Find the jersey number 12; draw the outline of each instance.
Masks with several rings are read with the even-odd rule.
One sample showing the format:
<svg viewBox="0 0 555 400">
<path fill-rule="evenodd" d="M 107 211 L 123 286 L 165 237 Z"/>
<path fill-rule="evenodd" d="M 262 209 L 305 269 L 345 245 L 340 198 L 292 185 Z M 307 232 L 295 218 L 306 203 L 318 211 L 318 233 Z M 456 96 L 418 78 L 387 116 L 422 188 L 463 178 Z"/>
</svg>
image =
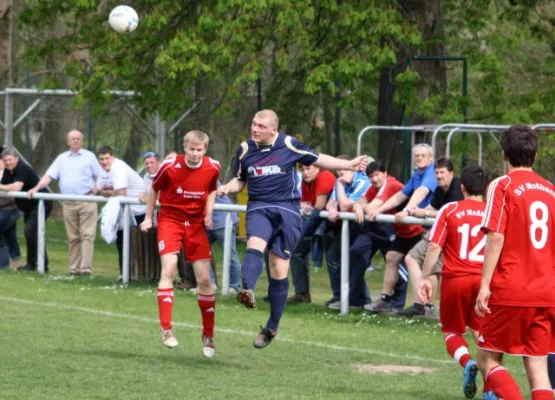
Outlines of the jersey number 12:
<svg viewBox="0 0 555 400">
<path fill-rule="evenodd" d="M 479 254 L 484 248 L 486 243 L 486 239 L 485 235 L 470 251 L 468 251 L 469 241 L 469 236 L 476 237 L 480 234 L 480 225 L 476 225 L 471 230 L 469 224 L 463 224 L 456 230 L 462 235 L 461 240 L 461 244 L 459 254 L 461 260 L 468 260 L 472 262 L 484 262 L 484 254 Z"/>
</svg>

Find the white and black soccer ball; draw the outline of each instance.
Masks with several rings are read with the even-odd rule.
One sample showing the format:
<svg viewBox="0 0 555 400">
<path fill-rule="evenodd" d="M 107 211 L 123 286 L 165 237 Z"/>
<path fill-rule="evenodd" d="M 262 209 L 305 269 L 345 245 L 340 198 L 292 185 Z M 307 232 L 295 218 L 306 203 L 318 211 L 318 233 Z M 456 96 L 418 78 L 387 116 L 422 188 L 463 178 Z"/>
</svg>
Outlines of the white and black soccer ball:
<svg viewBox="0 0 555 400">
<path fill-rule="evenodd" d="M 110 12 L 109 19 L 109 25 L 114 32 L 123 33 L 130 33 L 134 31 L 137 27 L 139 23 L 139 19 L 138 15 L 135 10 L 131 7 L 125 5 L 121 5 L 116 7 Z"/>
</svg>

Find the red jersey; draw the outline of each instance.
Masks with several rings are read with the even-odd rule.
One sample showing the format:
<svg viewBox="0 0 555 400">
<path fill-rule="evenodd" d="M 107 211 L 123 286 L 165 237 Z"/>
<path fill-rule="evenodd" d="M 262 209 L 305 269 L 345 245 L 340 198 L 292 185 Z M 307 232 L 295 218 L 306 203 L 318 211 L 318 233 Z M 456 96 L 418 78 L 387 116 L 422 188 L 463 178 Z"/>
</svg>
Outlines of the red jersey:
<svg viewBox="0 0 555 400">
<path fill-rule="evenodd" d="M 404 186 L 401 182 L 397 181 L 394 177 L 388 176 L 383 185 L 378 189 L 372 186 L 367 190 L 364 196 L 369 203 L 373 200 L 376 199 L 386 202 L 391 197 L 401 190 Z M 392 225 L 396 232 L 397 236 L 404 238 L 411 238 L 424 232 L 423 227 L 419 225 L 393 224 Z M 398 210 L 392 209 L 386 212 L 386 214 L 396 214 Z"/>
<path fill-rule="evenodd" d="M 490 284 L 491 295 L 490 304 L 536 307 L 555 307 L 555 188 L 551 183 L 532 171 L 517 170 L 493 181 L 488 190 L 485 214 L 481 224 L 484 231 L 497 232 L 504 235 L 504 244 Z"/>
<path fill-rule="evenodd" d="M 164 161 L 152 182 L 152 187 L 155 191 L 159 191 L 159 200 L 161 207 L 158 218 L 162 219 L 167 218 L 182 222 L 197 223 L 203 223 L 205 206 L 208 195 L 217 189 L 217 185 L 220 169 L 220 163 L 204 155 L 199 166 L 194 169 L 186 165 L 184 153 L 172 159 Z"/>
<path fill-rule="evenodd" d="M 481 275 L 483 264 L 486 239 L 485 235 L 481 230 L 481 222 L 484 214 L 485 202 L 473 200 L 460 200 L 462 201 L 448 203 L 440 209 L 429 235 L 429 241 L 437 244 L 443 248 L 444 265 L 442 271 L 442 277 L 454 277 L 472 275 Z"/>
<path fill-rule="evenodd" d="M 327 170 L 322 170 L 316 177 L 313 182 L 309 183 L 302 182 L 302 191 L 301 202 L 309 202 L 313 206 L 315 205 L 317 197 L 320 195 L 324 195 L 330 196 L 335 186 L 336 178 L 334 174 Z"/>
</svg>

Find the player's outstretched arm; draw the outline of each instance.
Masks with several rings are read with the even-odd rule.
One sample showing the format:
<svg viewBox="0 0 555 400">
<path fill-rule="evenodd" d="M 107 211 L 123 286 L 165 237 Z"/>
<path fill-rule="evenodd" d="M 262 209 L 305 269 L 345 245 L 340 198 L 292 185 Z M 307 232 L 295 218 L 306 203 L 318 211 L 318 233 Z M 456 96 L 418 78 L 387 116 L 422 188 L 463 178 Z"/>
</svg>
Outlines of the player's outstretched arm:
<svg viewBox="0 0 555 400">
<path fill-rule="evenodd" d="M 342 170 L 365 171 L 368 164 L 367 160 L 367 156 L 363 155 L 355 158 L 351 160 L 344 160 L 340 159 L 324 154 L 320 154 L 316 160 L 315 165 L 325 169 L 334 170 Z"/>
<path fill-rule="evenodd" d="M 144 221 L 140 224 L 142 232 L 147 232 L 152 226 L 152 219 L 158 196 L 158 192 L 151 188 L 147 196 L 147 204 Z"/>
<path fill-rule="evenodd" d="M 237 193 L 242 191 L 245 185 L 245 182 L 238 179 L 238 178 L 234 178 L 226 184 L 224 185 L 219 186 L 216 192 L 217 196 L 220 197 L 224 196 L 230 193 Z"/>
</svg>

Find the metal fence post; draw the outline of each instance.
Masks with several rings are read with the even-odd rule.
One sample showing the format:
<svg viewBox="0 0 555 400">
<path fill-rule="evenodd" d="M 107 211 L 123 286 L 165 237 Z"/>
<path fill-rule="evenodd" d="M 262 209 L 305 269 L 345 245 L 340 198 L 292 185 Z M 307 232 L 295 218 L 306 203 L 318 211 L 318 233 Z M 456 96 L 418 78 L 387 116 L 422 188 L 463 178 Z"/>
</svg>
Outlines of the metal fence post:
<svg viewBox="0 0 555 400">
<path fill-rule="evenodd" d="M 348 314 L 349 310 L 349 241 L 349 220 L 342 220 L 341 243 L 341 271 L 340 314 L 344 315 Z"/>
<path fill-rule="evenodd" d="M 38 204 L 37 227 L 37 239 L 38 243 L 37 250 L 37 267 L 38 273 L 43 274 L 45 273 L 45 207 L 44 200 L 39 200 Z"/>
<path fill-rule="evenodd" d="M 9 147 L 13 145 L 13 97 L 10 93 L 6 93 L 5 96 L 5 120 L 4 118 L 5 131 L 4 146 Z"/>
<path fill-rule="evenodd" d="M 130 277 L 130 215 L 130 205 L 125 203 L 124 208 L 124 212 L 123 216 L 124 220 L 123 229 L 123 246 L 122 269 L 122 284 L 128 284 Z"/>
<path fill-rule="evenodd" d="M 232 212 L 227 212 L 225 220 L 224 237 L 223 259 L 222 274 L 222 295 L 228 295 L 229 291 L 230 279 L 230 268 L 231 250 L 232 242 L 231 244 L 233 225 L 232 216 Z"/>
</svg>

